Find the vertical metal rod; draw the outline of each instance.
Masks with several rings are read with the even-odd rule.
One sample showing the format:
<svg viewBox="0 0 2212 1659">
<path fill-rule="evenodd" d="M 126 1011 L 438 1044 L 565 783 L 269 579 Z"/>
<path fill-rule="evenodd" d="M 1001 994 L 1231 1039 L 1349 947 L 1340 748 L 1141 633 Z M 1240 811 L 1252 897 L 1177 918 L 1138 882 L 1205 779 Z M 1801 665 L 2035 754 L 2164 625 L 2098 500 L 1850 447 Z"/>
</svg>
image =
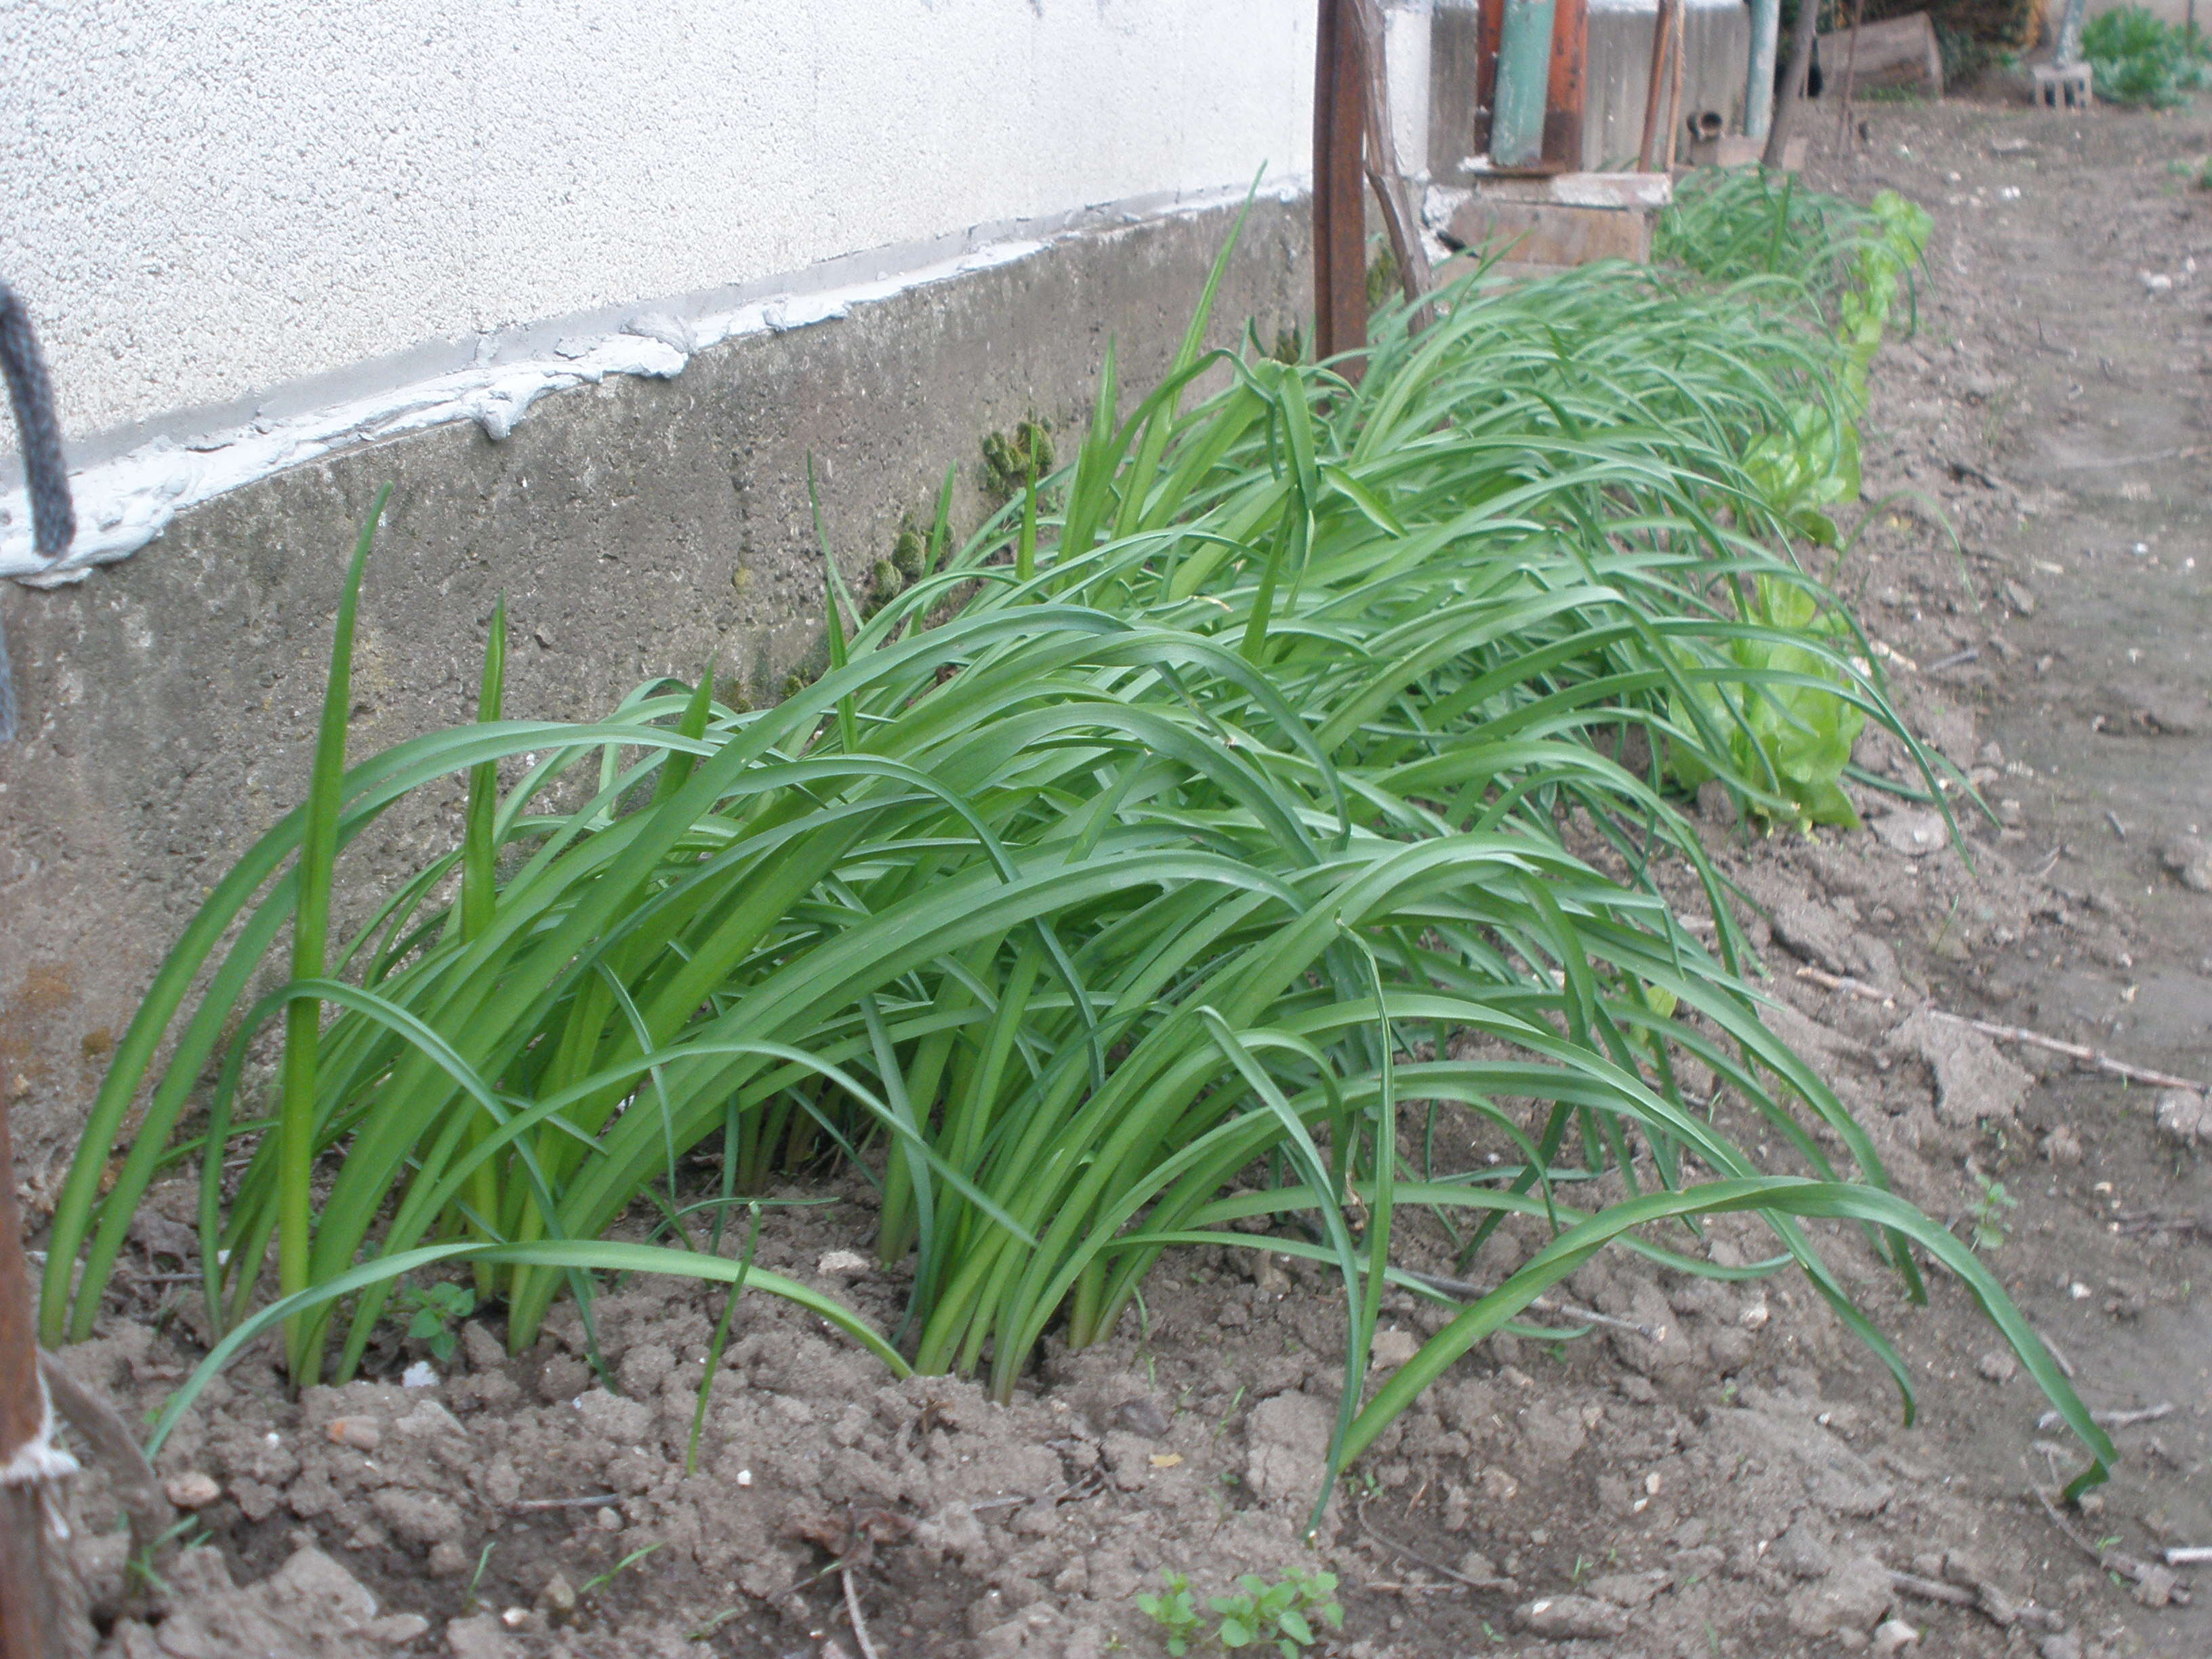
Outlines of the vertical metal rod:
<svg viewBox="0 0 2212 1659">
<path fill-rule="evenodd" d="M 1779 0 L 1751 0 L 1751 41 L 1746 86 L 1744 131 L 1750 138 L 1763 139 L 1769 131 L 1772 117 L 1778 36 Z"/>
<path fill-rule="evenodd" d="M 1364 228 L 1361 158 L 1364 125 L 1358 58 L 1349 0 L 1318 0 L 1314 110 L 1313 237 L 1316 354 L 1321 362 L 1364 346 L 1366 341 Z M 1342 367 L 1355 380 L 1364 364 L 1356 357 Z"/>
</svg>

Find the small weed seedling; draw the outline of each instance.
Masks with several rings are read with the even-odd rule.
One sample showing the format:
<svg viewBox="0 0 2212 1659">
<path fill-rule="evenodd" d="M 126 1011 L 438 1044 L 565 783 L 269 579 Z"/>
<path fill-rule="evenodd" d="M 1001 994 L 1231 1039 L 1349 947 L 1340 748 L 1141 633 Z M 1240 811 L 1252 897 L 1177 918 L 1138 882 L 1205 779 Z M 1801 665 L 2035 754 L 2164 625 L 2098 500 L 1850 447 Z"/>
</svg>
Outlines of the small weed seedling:
<svg viewBox="0 0 2212 1659">
<path fill-rule="evenodd" d="M 447 1364 L 455 1352 L 456 1341 L 453 1328 L 475 1312 L 475 1291 L 465 1285 L 447 1282 L 434 1282 L 418 1288 L 409 1286 L 396 1297 L 403 1315 L 411 1313 L 406 1329 L 408 1338 L 423 1342 L 434 1360 L 441 1366 Z"/>
<path fill-rule="evenodd" d="M 579 1588 L 577 1594 L 580 1602 L 604 1589 L 623 1572 L 661 1547 L 661 1543 L 654 1542 L 633 1552 L 624 1557 L 608 1571 L 587 1580 Z"/>
<path fill-rule="evenodd" d="M 1255 1574 L 1240 1577 L 1238 1594 L 1209 1598 L 1206 1606 L 1219 1620 L 1213 1635 L 1224 1650 L 1234 1650 L 1271 1640 L 1285 1659 L 1297 1659 L 1300 1650 L 1316 1643 L 1316 1620 L 1333 1632 L 1342 1627 L 1343 1608 L 1333 1597 L 1338 1581 L 1333 1573 L 1287 1569 L 1272 1583 Z M 1166 1595 L 1141 1595 L 1137 1599 L 1139 1608 L 1160 1624 L 1166 1633 L 1168 1651 L 1178 1659 L 1206 1637 L 1206 1618 L 1199 1612 L 1184 1575 L 1164 1571 Z"/>
<path fill-rule="evenodd" d="M 2017 1206 L 2019 1200 L 2009 1195 L 2002 1183 L 1977 1171 L 1976 1176 L 1983 1190 L 1970 1209 L 1968 1218 L 1972 1224 L 1971 1247 L 1978 1253 L 1992 1253 L 2008 1242 L 2008 1231 L 2003 1224 L 2005 1212 Z"/>
<path fill-rule="evenodd" d="M 1158 1623 L 1165 1632 L 1168 1652 L 1176 1659 L 1188 1653 L 1194 1639 L 1204 1639 L 1204 1623 L 1185 1575 L 1164 1570 L 1162 1574 L 1165 1595 L 1139 1594 L 1136 1599 L 1139 1610 Z"/>
</svg>

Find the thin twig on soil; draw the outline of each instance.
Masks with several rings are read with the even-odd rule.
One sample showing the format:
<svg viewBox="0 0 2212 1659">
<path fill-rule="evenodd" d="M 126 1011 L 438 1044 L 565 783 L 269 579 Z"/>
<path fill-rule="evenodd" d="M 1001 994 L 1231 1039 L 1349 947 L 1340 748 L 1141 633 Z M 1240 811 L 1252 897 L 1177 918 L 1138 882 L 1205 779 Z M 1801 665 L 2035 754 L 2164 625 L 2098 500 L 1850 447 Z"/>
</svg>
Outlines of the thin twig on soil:
<svg viewBox="0 0 2212 1659">
<path fill-rule="evenodd" d="M 1936 1017 L 1961 1024 L 1990 1037 L 2060 1054 L 2108 1074 L 2130 1081 L 2205 1093 L 2212 1090 L 2205 1082 L 2121 1061 L 2100 1050 L 2021 1027 L 1981 1020 L 1929 1006 L 1926 1012 Z M 1846 975 L 1837 975 L 1808 965 L 1798 968 L 1796 976 L 1829 989 L 1887 1005 L 1899 1001 L 1900 994 Z"/>
<path fill-rule="evenodd" d="M 2124 842 L 2127 840 L 2127 831 L 2125 826 L 2115 812 L 2108 809 L 2103 815 L 2118 838 Z"/>
<path fill-rule="evenodd" d="M 839 1569 L 845 1603 L 854 1636 L 865 1659 L 879 1659 L 879 1656 L 872 1644 L 860 1607 L 850 1565 L 840 1562 Z"/>
<path fill-rule="evenodd" d="M 1537 1311 L 1628 1331 L 1656 1342 L 1663 1340 L 1662 1334 L 1652 1328 L 1581 1306 L 1539 1297 L 1526 1304 Z M 1408 1278 L 1441 1293 L 1472 1301 L 1479 1300 L 1491 1291 L 1474 1283 L 1412 1269 L 1400 1269 Z"/>
<path fill-rule="evenodd" d="M 2162 1419 L 2172 1414 L 2177 1409 L 2172 1402 L 2166 1401 L 2152 1407 L 2140 1409 L 2094 1411 L 2090 1413 L 2093 1422 L 2107 1428 L 2128 1427 Z M 2056 1410 L 2044 1413 L 2036 1424 L 2039 1430 L 2048 1430 L 2057 1425 L 2064 1419 Z"/>
<path fill-rule="evenodd" d="M 1364 1499 L 1355 1506 L 1355 1517 L 1362 1532 L 1381 1547 L 1404 1560 L 1444 1577 L 1455 1585 L 1473 1589 L 1508 1594 L 1516 1593 L 1519 1587 L 1516 1579 L 1501 1577 L 1477 1577 L 1460 1573 L 1423 1555 L 1378 1532 L 1366 1519 Z"/>
<path fill-rule="evenodd" d="M 1982 1612 L 2002 1628 L 2021 1624 L 2056 1632 L 2063 1628 L 2063 1620 L 2056 1613 L 2030 1604 L 2022 1605 L 1990 1584 L 1978 1583 L 1969 1586 L 1934 1580 L 1901 1571 L 1890 1571 L 1891 1588 L 1901 1593 Z"/>
<path fill-rule="evenodd" d="M 94 1455 L 107 1472 L 112 1492 L 128 1519 L 133 1553 L 149 1569 L 155 1566 L 154 1553 L 176 1522 L 176 1513 L 129 1425 L 106 1400 L 79 1380 L 50 1352 L 39 1352 L 40 1370 L 55 1407 L 88 1442 Z"/>
<path fill-rule="evenodd" d="M 2128 466 L 2173 459 L 2191 459 L 2207 453 L 2207 446 L 2173 448 L 2136 455 L 2051 464 L 2052 470 L 2093 470 Z"/>
<path fill-rule="evenodd" d="M 2161 1597 L 2180 1605 L 2188 1605 L 2191 1598 L 2187 1588 L 2172 1581 L 2172 1574 L 2165 1567 L 2155 1565 L 2115 1550 L 2101 1550 L 2068 1520 L 2039 1486 L 2030 1488 L 2053 1525 L 2078 1549 L 2094 1561 L 2101 1571 L 2115 1572 L 2137 1584 L 2154 1598 Z"/>
<path fill-rule="evenodd" d="M 510 1511 L 525 1512 L 571 1508 L 611 1505 L 621 1502 L 621 1494 L 607 1493 L 556 1498 L 548 1498 L 513 1501 L 506 1506 Z"/>
<path fill-rule="evenodd" d="M 1968 647 L 1928 664 L 1923 672 L 1931 674 L 1954 667 L 1962 666 L 1978 661 L 1980 654 L 1978 647 Z"/>
<path fill-rule="evenodd" d="M 2166 1549 L 2164 1553 L 2165 1562 L 2169 1566 L 2212 1564 L 2212 1547 L 2179 1547 Z"/>
</svg>

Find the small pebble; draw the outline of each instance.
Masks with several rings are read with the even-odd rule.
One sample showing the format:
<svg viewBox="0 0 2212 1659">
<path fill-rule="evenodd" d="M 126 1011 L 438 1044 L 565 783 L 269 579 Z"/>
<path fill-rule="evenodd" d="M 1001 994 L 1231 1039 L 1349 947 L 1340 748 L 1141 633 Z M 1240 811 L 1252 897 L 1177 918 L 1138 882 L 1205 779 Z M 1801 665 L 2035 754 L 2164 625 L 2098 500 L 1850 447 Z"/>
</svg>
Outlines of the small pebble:
<svg viewBox="0 0 2212 1659">
<path fill-rule="evenodd" d="M 191 1471 L 170 1479 L 164 1483 L 164 1490 L 171 1503 L 180 1510 L 197 1510 L 215 1503 L 222 1495 L 222 1488 L 213 1478 L 203 1472 Z"/>
<path fill-rule="evenodd" d="M 614 1507 L 601 1507 L 596 1513 L 596 1523 L 601 1530 L 611 1532 L 619 1530 L 622 1525 L 621 1518 Z"/>
<path fill-rule="evenodd" d="M 348 1446 L 364 1452 L 374 1452 L 380 1448 L 381 1438 L 381 1425 L 376 1419 L 365 1417 L 340 1417 L 331 1420 L 325 1428 L 328 1437 L 335 1443 Z"/>
<path fill-rule="evenodd" d="M 822 1255 L 817 1263 L 817 1272 L 821 1276 L 852 1279 L 866 1275 L 871 1271 L 868 1258 L 859 1252 L 848 1249 L 835 1249 Z"/>
<path fill-rule="evenodd" d="M 1977 1361 L 1977 1370 L 1984 1379 L 1993 1383 L 2002 1384 L 2011 1380 L 2018 1370 L 2017 1360 L 2011 1352 L 2002 1349 L 1992 1349 L 1982 1354 Z"/>
<path fill-rule="evenodd" d="M 1884 1655 L 1893 1655 L 1906 1646 L 1920 1640 L 1920 1633 L 1915 1627 L 1899 1620 L 1891 1619 L 1878 1626 L 1874 1632 L 1873 1645 L 1875 1651 Z"/>
</svg>

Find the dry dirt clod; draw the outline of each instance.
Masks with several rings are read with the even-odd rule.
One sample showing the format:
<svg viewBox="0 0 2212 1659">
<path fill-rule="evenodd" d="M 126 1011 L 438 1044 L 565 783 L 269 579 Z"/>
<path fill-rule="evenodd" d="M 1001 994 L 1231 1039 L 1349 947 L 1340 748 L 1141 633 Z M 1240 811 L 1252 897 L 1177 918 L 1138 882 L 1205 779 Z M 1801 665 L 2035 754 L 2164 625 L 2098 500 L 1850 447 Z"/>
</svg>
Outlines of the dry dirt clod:
<svg viewBox="0 0 2212 1659">
<path fill-rule="evenodd" d="M 2162 1133 L 2185 1146 L 2212 1138 L 2212 1105 L 2203 1095 L 2191 1091 L 2171 1089 L 2160 1092 L 2155 1104 L 2155 1121 Z"/>
<path fill-rule="evenodd" d="M 1610 1638 L 1622 1635 L 1627 1628 L 1627 1615 L 1622 1609 L 1610 1603 L 1580 1595 L 1541 1596 L 1522 1605 L 1516 1611 L 1516 1622 L 1530 1633 L 1554 1640 Z"/>
<path fill-rule="evenodd" d="M 1921 858 L 1940 851 L 1949 843 L 1948 828 L 1940 812 L 1899 810 L 1872 821 L 1870 827 L 1879 842 L 1892 850 L 1910 857 Z"/>
<path fill-rule="evenodd" d="M 1992 1383 L 2002 1384 L 2010 1381 L 2018 1371 L 2018 1361 L 2008 1349 L 1992 1349 L 1981 1355 L 1977 1361 L 1977 1370 L 1979 1375 Z"/>
<path fill-rule="evenodd" d="M 2194 836 L 2177 836 L 2166 842 L 2160 853 L 2162 864 L 2186 886 L 2197 892 L 2212 892 L 2212 845 Z"/>
</svg>

